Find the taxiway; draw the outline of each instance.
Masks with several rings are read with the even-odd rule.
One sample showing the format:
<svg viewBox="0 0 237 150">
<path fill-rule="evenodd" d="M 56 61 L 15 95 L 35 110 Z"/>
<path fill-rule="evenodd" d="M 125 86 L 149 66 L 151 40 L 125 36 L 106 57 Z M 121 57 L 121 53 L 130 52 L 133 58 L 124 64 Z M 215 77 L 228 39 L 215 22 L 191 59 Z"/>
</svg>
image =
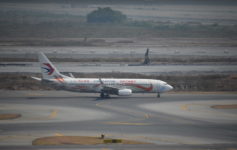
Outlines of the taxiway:
<svg viewBox="0 0 237 150">
<path fill-rule="evenodd" d="M 139 146 L 139 149 L 202 149 L 214 148 L 218 149 L 237 148 L 237 109 L 215 109 L 210 107 L 213 105 L 237 104 L 237 94 L 212 93 L 206 94 L 179 94 L 175 93 L 165 94 L 158 100 L 154 94 L 136 94 L 131 97 L 120 97 L 114 96 L 109 99 L 103 99 L 98 98 L 98 94 L 89 94 L 73 93 L 61 91 L 0 91 L 0 113 L 20 113 L 23 117 L 12 120 L 0 120 L 0 149 L 73 149 L 101 149 L 105 148 L 110 149 L 137 149 L 137 145 L 97 145 L 89 146 L 75 145 L 49 147 L 31 145 L 32 140 L 40 137 L 51 136 L 73 135 L 86 136 L 99 136 L 104 133 L 107 137 L 128 139 L 152 143 L 151 144 Z"/>
</svg>

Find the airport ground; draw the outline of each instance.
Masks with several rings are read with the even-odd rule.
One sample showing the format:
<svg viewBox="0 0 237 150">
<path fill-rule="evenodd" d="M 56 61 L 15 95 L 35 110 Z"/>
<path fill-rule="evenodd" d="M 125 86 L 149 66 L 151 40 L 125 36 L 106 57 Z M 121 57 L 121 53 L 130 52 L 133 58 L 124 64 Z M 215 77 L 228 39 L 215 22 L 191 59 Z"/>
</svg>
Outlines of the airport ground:
<svg viewBox="0 0 237 150">
<path fill-rule="evenodd" d="M 236 4 L 232 5 L 227 2 L 223 5 L 209 5 L 205 4 L 193 5 L 186 1 L 181 4 L 153 5 L 141 5 L 88 4 L 42 3 L 1 3 L 0 20 L 0 90 L 0 114 L 11 113 L 16 114 L 19 118 L 8 120 L 0 120 L 0 149 L 100 149 L 104 149 L 175 150 L 203 150 L 216 149 L 237 150 L 237 108 L 237 92 L 199 92 L 202 91 L 236 91 L 237 58 L 236 43 L 237 32 L 236 23 Z M 113 96 L 109 99 L 99 99 L 97 94 L 72 93 L 63 91 L 56 91 L 44 87 L 29 77 L 33 75 L 40 76 L 40 71 L 36 57 L 39 51 L 44 52 L 55 63 L 59 70 L 66 73 L 71 72 L 78 77 L 111 77 L 115 77 L 152 78 L 162 79 L 181 91 L 164 94 L 158 100 L 155 94 L 135 94 L 130 97 L 121 97 Z M 37 138 L 48 136 L 65 136 L 69 135 L 98 137 L 104 133 L 106 137 L 126 139 L 151 143 L 149 144 L 130 145 L 114 144 L 86 145 L 32 146 L 32 141 Z M 85 15 L 98 7 L 109 7 L 124 12 L 129 18 L 128 22 L 120 24 L 88 24 L 85 20 Z M 145 49 L 150 48 L 150 57 L 153 63 L 149 66 L 139 66 L 143 61 Z M 186 92 L 192 90 L 197 92 Z"/>
<path fill-rule="evenodd" d="M 205 149 L 236 149 L 237 133 L 237 118 L 236 113 L 237 97 L 236 93 L 220 93 L 216 92 L 208 93 L 171 93 L 163 94 L 161 98 L 157 99 L 155 94 L 135 94 L 130 97 L 121 97 L 113 96 L 109 99 L 100 99 L 98 94 L 92 94 L 74 93 L 62 91 L 8 91 L 0 90 L 0 113 L 16 113 L 21 114 L 20 118 L 9 120 L 0 120 L 0 149 L 142 149 L 162 149 L 167 150 L 192 149 L 196 149 L 200 150 Z M 49 146 L 32 146 L 32 141 L 37 138 L 49 136 L 64 136 L 68 135 L 79 136 L 95 136 L 99 137 L 102 134 L 111 138 L 119 138 L 133 140 L 150 143 L 151 144 L 132 145 L 112 144 L 90 145 L 73 145 Z M 215 108 L 216 105 L 221 106 L 221 108 Z M 228 110 L 224 105 L 232 108 Z"/>
</svg>

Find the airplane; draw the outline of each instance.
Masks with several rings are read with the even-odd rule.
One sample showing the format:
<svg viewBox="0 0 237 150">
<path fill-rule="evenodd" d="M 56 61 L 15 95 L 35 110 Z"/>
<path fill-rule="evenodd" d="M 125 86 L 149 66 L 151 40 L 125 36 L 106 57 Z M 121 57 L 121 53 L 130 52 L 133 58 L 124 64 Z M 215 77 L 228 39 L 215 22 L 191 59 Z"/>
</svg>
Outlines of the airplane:
<svg viewBox="0 0 237 150">
<path fill-rule="evenodd" d="M 72 74 L 68 76 L 61 74 L 45 55 L 44 53 L 40 52 L 38 55 L 39 62 L 41 68 L 42 78 L 35 77 L 31 77 L 36 80 L 41 81 L 41 83 L 52 87 L 59 90 L 65 90 L 75 92 L 98 93 L 100 93 L 100 97 L 102 98 L 106 98 L 112 95 L 125 96 L 129 96 L 133 94 L 131 93 L 157 93 L 157 97 L 159 98 L 161 93 L 164 93 L 172 90 L 174 88 L 173 87 L 165 82 L 160 80 L 150 79 L 125 79 L 121 78 L 117 79 L 113 78 L 75 78 Z"/>
</svg>

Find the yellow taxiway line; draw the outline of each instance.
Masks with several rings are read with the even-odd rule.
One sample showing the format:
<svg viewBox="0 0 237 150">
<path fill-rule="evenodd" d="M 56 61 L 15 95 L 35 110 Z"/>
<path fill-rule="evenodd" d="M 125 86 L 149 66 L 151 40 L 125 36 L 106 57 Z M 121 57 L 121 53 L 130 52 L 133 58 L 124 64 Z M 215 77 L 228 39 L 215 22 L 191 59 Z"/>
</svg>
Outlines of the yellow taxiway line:
<svg viewBox="0 0 237 150">
<path fill-rule="evenodd" d="M 150 115 L 146 113 L 145 116 L 146 119 L 149 119 L 150 117 Z"/>
<path fill-rule="evenodd" d="M 125 112 L 129 114 L 137 114 L 135 115 L 140 116 L 143 118 L 138 117 L 134 117 L 131 119 L 127 121 L 123 121 L 107 122 L 103 122 L 104 124 L 117 125 L 124 125 L 139 126 L 144 126 L 153 125 L 153 123 L 148 123 L 144 122 L 147 121 L 145 120 L 151 118 L 151 115 L 147 113 L 138 112 L 134 112 L 127 110 L 123 109 L 121 110 L 117 110 L 120 111 Z M 100 102 L 96 104 L 97 107 L 106 108 L 110 109 L 110 107 L 109 107 L 107 102 Z M 117 109 L 116 107 L 115 109 Z M 107 105 L 104 105 L 105 104 Z M 139 118 L 141 119 L 138 119 Z"/>
<path fill-rule="evenodd" d="M 181 105 L 180 108 L 181 110 L 188 111 L 190 110 L 188 106 L 191 104 L 183 104 L 185 105 Z"/>
<path fill-rule="evenodd" d="M 141 126 L 152 125 L 152 123 L 139 123 L 125 122 L 105 122 L 105 124 L 116 125 L 128 125 Z"/>
<path fill-rule="evenodd" d="M 53 134 L 56 136 L 63 136 L 65 135 L 58 133 Z"/>
<path fill-rule="evenodd" d="M 51 113 L 48 117 L 49 119 L 53 119 L 57 117 L 58 111 L 59 110 L 54 109 L 56 110 L 51 111 Z"/>
</svg>

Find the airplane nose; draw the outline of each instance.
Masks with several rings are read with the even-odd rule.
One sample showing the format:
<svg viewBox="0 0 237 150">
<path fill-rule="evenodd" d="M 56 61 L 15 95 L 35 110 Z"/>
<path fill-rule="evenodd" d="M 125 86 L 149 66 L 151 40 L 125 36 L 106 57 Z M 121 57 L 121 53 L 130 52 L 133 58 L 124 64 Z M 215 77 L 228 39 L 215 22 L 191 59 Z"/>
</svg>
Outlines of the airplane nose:
<svg viewBox="0 0 237 150">
<path fill-rule="evenodd" d="M 174 89 L 173 86 L 169 85 L 170 86 L 170 90 L 173 90 Z"/>
<path fill-rule="evenodd" d="M 169 91 L 173 90 L 173 87 L 171 85 L 167 85 L 167 88 L 166 86 L 167 91 Z"/>
</svg>

